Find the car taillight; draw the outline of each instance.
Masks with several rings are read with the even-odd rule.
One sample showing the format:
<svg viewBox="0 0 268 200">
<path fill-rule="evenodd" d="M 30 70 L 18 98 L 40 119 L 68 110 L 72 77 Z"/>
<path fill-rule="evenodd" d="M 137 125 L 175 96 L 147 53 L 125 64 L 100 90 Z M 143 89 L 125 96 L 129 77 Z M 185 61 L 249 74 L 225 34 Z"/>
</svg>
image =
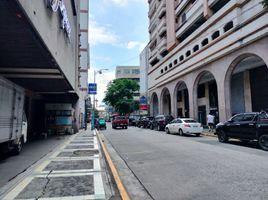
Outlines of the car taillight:
<svg viewBox="0 0 268 200">
<path fill-rule="evenodd" d="M 184 124 L 184 126 L 189 128 L 192 127 L 188 124 Z"/>
</svg>

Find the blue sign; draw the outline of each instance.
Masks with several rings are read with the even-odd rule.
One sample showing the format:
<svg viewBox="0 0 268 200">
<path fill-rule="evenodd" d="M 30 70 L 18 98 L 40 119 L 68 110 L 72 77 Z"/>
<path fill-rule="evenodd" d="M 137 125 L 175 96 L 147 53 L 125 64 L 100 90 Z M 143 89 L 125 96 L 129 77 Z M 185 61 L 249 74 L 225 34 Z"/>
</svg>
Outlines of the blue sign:
<svg viewBox="0 0 268 200">
<path fill-rule="evenodd" d="M 88 94 L 97 94 L 97 84 L 95 83 L 89 83 L 88 86 Z"/>
<path fill-rule="evenodd" d="M 147 98 L 145 96 L 141 96 L 140 99 L 140 104 L 147 104 Z"/>
</svg>

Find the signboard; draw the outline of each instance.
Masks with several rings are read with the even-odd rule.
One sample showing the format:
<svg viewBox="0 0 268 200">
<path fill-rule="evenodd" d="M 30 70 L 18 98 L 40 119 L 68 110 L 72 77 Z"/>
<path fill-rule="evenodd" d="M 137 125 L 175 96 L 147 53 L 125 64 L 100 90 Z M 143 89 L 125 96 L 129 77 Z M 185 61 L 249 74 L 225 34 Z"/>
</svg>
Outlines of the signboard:
<svg viewBox="0 0 268 200">
<path fill-rule="evenodd" d="M 139 110 L 147 110 L 148 109 L 148 105 L 146 104 L 142 104 L 140 105 L 139 106 Z"/>
<path fill-rule="evenodd" d="M 140 104 L 147 104 L 147 98 L 145 96 L 141 96 L 140 99 Z"/>
<path fill-rule="evenodd" d="M 97 94 L 97 84 L 95 83 L 89 83 L 88 86 L 88 94 Z"/>
</svg>

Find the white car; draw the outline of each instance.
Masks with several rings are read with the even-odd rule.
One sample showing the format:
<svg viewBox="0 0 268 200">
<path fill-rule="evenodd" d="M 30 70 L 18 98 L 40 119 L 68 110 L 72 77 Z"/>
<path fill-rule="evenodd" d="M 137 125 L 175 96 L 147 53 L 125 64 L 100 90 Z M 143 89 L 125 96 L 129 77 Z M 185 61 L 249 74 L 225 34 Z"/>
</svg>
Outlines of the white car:
<svg viewBox="0 0 268 200">
<path fill-rule="evenodd" d="M 173 120 L 168 124 L 166 125 L 165 130 L 167 134 L 172 133 L 178 134 L 182 136 L 182 135 L 187 134 L 194 134 L 199 137 L 203 130 L 203 128 L 202 124 L 197 122 L 194 120 L 190 118 L 177 118 Z"/>
</svg>

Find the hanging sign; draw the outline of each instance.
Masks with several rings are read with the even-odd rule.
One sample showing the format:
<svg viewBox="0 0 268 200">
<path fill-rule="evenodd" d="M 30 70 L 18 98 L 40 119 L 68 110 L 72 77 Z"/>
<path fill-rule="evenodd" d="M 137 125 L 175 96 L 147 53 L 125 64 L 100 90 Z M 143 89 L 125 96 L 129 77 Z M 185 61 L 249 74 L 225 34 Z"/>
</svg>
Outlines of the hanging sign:
<svg viewBox="0 0 268 200">
<path fill-rule="evenodd" d="M 61 28 L 64 29 L 68 37 L 69 39 L 71 35 L 71 28 L 67 14 L 67 12 L 64 2 L 64 0 L 60 0 L 60 6 L 59 4 L 60 12 L 62 17 Z"/>
<path fill-rule="evenodd" d="M 48 5 L 52 10 L 53 12 L 57 12 L 58 9 L 60 4 L 60 0 L 48 0 Z"/>
</svg>

